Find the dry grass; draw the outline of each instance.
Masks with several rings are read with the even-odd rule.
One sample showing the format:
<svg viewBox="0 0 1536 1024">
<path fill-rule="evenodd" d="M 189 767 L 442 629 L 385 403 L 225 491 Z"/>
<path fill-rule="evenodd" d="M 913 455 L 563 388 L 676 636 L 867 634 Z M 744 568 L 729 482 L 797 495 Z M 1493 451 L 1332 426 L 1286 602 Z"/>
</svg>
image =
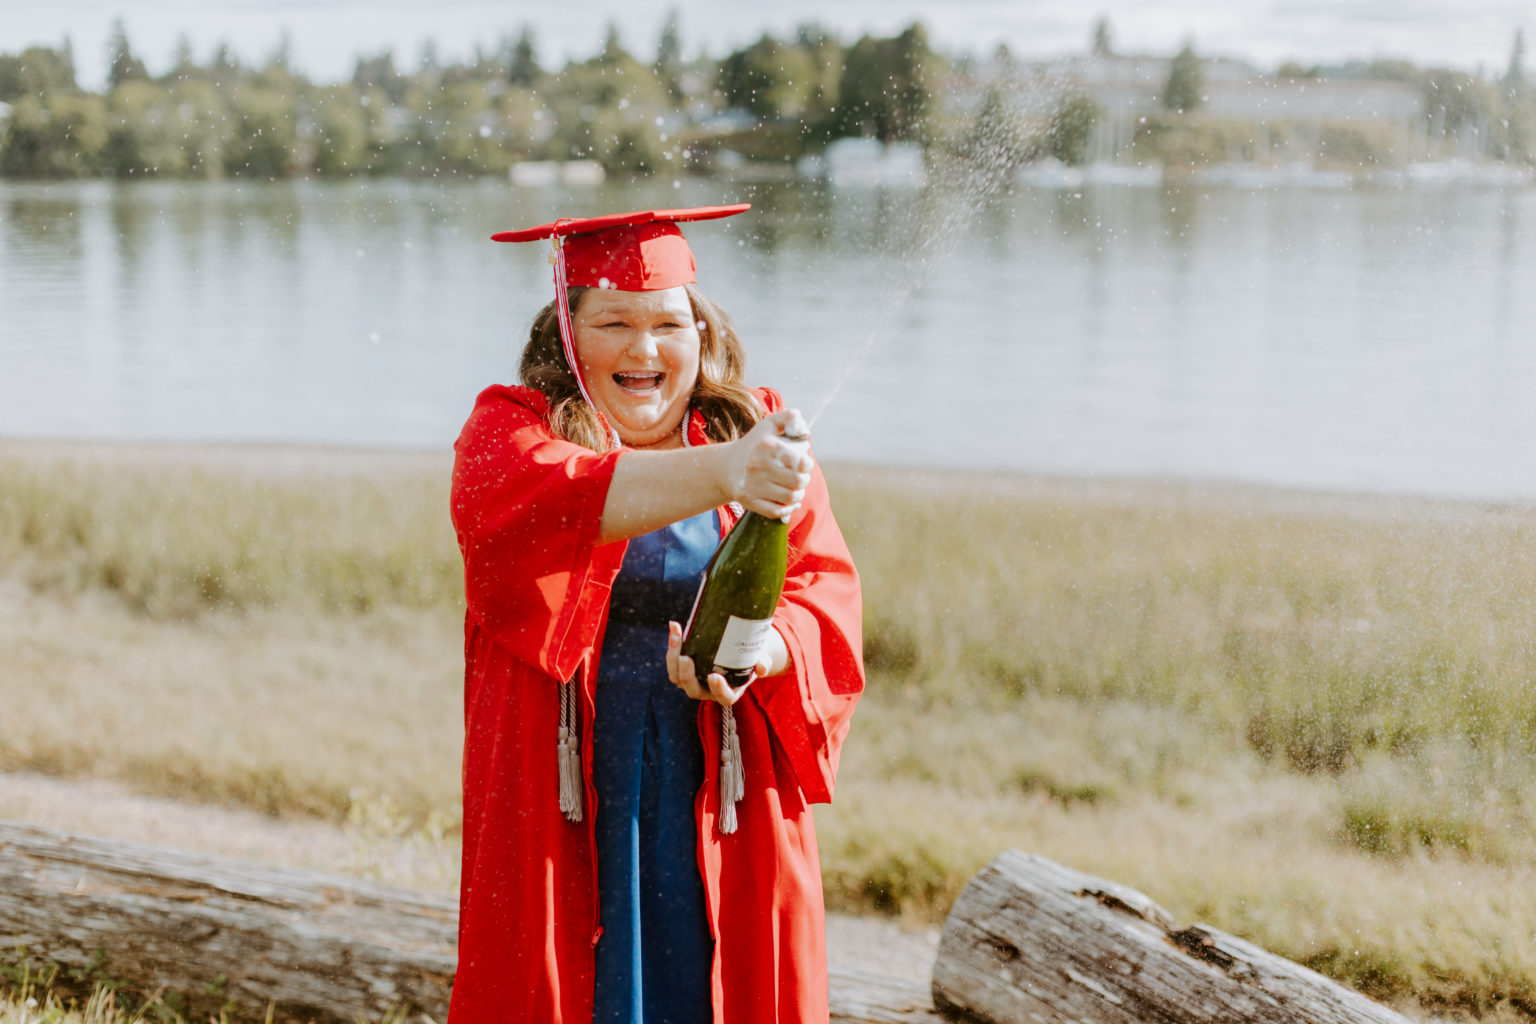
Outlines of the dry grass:
<svg viewBox="0 0 1536 1024">
<path fill-rule="evenodd" d="M 1018 847 L 1143 890 L 1185 922 L 1200 921 L 1228 930 L 1390 1001 L 1422 1000 L 1486 1012 L 1532 997 L 1536 974 L 1526 955 L 1536 911 L 1536 867 L 1529 859 L 1498 863 L 1425 845 L 1384 857 L 1361 850 L 1341 824 L 1349 793 L 1332 778 L 1276 771 L 1250 752 L 1230 750 L 1185 717 L 1125 703 L 1093 708 L 1057 698 L 1030 698 L 984 715 L 873 697 L 846 754 L 837 802 L 817 813 L 823 865 L 833 906 L 875 908 L 929 919 L 943 913 L 969 877 L 1001 849 Z"/>
<path fill-rule="evenodd" d="M 832 475 L 840 515 L 865 578 L 871 687 L 846 753 L 837 805 L 818 810 L 829 903 L 934 921 L 986 859 L 1014 845 L 1141 888 L 1179 917 L 1226 928 L 1385 998 L 1494 1014 L 1536 1004 L 1536 838 L 1530 825 L 1536 769 L 1536 648 L 1530 634 L 1536 608 L 1536 515 L 1525 509 L 1283 494 L 1241 489 L 1003 481 L 845 469 Z M 0 453 L 0 691 L 8 711 L 0 767 L 121 780 L 138 791 L 323 817 L 379 839 L 373 873 L 408 883 L 438 862 L 456 827 L 460 716 L 458 567 L 445 509 L 446 460 L 187 454 L 172 457 L 20 448 Z M 392 850 L 414 843 L 434 854 L 401 865 Z"/>
<path fill-rule="evenodd" d="M 112 982 L 62 975 L 52 967 L 41 968 L 22 964 L 11 968 L 0 968 L 0 1009 L 0 1024 L 187 1024 L 200 1019 L 184 1012 L 176 999 L 162 995 L 134 998 L 120 991 Z M 414 1018 L 392 1013 L 376 1019 L 379 1024 L 436 1024 L 424 1014 Z M 237 1019 L 226 1010 L 207 1018 L 209 1024 L 228 1024 Z M 372 1024 L 368 1018 L 359 1014 L 358 1024 Z M 273 1024 L 269 1013 L 266 1024 Z"/>
<path fill-rule="evenodd" d="M 0 769 L 123 779 L 144 792 L 210 802 L 230 802 L 274 813 L 306 813 L 343 821 L 356 799 L 387 795 L 420 821 L 457 806 L 461 732 L 461 623 L 444 611 L 391 608 L 365 616 L 321 617 L 293 611 L 207 612 L 193 624 L 152 620 L 92 594 L 61 600 L 27 596 L 14 586 L 0 592 L 0 687 L 11 725 L 0 744 Z"/>
<path fill-rule="evenodd" d="M 460 564 L 451 531 L 446 530 L 448 460 L 430 456 L 381 457 L 338 452 L 296 456 L 256 449 L 169 450 L 183 457 L 167 457 L 166 449 L 44 448 L 33 451 L 13 446 L 0 452 L 0 560 L 36 592 L 63 596 L 96 591 L 113 594 L 128 608 L 160 621 L 196 618 L 208 611 L 293 607 L 308 611 L 360 613 L 383 607 L 453 607 L 462 599 Z"/>
<path fill-rule="evenodd" d="M 998 697 L 1042 693 L 1084 700 L 1127 699 L 1194 712 L 1211 725 L 1239 731 L 1262 755 L 1304 770 L 1341 771 L 1375 751 L 1412 751 L 1443 737 L 1525 754 L 1536 736 L 1536 694 L 1524 684 L 1536 675 L 1530 623 L 1536 620 L 1536 515 L 1528 509 L 1480 511 L 1466 507 L 1382 500 L 1334 508 L 1321 500 L 1280 513 L 1260 500 L 1172 488 L 994 490 L 936 488 L 892 502 L 890 476 L 853 482 L 839 490 L 840 509 L 869 592 L 870 664 L 915 678 L 938 700 L 979 685 Z"/>
</svg>

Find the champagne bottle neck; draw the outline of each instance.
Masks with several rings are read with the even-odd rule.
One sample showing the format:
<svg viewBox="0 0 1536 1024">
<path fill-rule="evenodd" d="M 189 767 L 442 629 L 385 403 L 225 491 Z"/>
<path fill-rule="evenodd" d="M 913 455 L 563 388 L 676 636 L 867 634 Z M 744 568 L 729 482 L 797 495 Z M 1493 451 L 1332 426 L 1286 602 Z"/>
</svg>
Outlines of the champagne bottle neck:
<svg viewBox="0 0 1536 1024">
<path fill-rule="evenodd" d="M 788 529 L 788 524 L 779 518 L 766 516 L 751 510 L 744 510 L 739 522 L 748 529 Z"/>
</svg>

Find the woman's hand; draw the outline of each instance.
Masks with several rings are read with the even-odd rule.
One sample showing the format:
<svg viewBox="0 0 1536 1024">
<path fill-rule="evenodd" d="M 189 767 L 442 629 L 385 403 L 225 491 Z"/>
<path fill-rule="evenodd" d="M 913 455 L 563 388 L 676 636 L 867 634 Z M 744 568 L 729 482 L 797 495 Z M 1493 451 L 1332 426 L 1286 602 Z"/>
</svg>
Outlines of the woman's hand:
<svg viewBox="0 0 1536 1024">
<path fill-rule="evenodd" d="M 749 433 L 726 446 L 730 451 L 723 465 L 721 486 L 724 493 L 747 509 L 768 517 L 787 521 L 797 509 L 809 484 L 813 460 L 805 449 L 786 444 L 782 438 L 783 433 L 807 434 L 808 430 L 798 410 L 788 409 L 772 414 L 759 421 Z"/>
<path fill-rule="evenodd" d="M 666 664 L 669 679 L 694 700 L 712 700 L 729 707 L 737 702 L 756 679 L 784 669 L 788 662 L 787 647 L 776 629 L 772 630 L 767 649 L 753 669 L 753 678 L 739 687 L 732 688 L 721 673 L 715 672 L 708 675 L 705 683 L 699 683 L 692 658 L 680 654 L 682 642 L 682 626 L 675 622 L 669 622 Z"/>
</svg>

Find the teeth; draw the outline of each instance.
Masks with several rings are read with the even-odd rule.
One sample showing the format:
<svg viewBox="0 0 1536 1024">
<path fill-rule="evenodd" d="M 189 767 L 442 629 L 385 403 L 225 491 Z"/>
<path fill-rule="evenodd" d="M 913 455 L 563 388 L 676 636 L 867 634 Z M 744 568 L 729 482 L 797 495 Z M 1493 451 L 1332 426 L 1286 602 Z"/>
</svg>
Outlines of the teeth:
<svg viewBox="0 0 1536 1024">
<path fill-rule="evenodd" d="M 653 388 L 659 387 L 663 374 L 659 372 L 643 372 L 625 371 L 613 374 L 616 381 L 622 386 L 632 389 L 644 389 L 648 386 Z"/>
</svg>

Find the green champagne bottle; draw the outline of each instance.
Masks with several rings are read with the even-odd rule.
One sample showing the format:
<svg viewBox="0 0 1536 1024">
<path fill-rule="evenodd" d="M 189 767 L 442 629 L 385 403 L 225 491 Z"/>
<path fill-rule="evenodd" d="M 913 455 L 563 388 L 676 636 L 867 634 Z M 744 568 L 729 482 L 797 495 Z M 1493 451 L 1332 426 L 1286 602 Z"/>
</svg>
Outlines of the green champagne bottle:
<svg viewBox="0 0 1536 1024">
<path fill-rule="evenodd" d="M 773 614 L 782 591 L 787 565 L 787 523 L 747 510 L 718 547 L 706 567 L 682 643 L 681 653 L 693 659 L 696 676 L 702 683 L 709 672 L 720 672 L 732 687 L 738 687 L 751 680 L 754 668 L 768 644 Z M 804 450 L 809 438 L 785 435 L 783 440 Z"/>
</svg>

